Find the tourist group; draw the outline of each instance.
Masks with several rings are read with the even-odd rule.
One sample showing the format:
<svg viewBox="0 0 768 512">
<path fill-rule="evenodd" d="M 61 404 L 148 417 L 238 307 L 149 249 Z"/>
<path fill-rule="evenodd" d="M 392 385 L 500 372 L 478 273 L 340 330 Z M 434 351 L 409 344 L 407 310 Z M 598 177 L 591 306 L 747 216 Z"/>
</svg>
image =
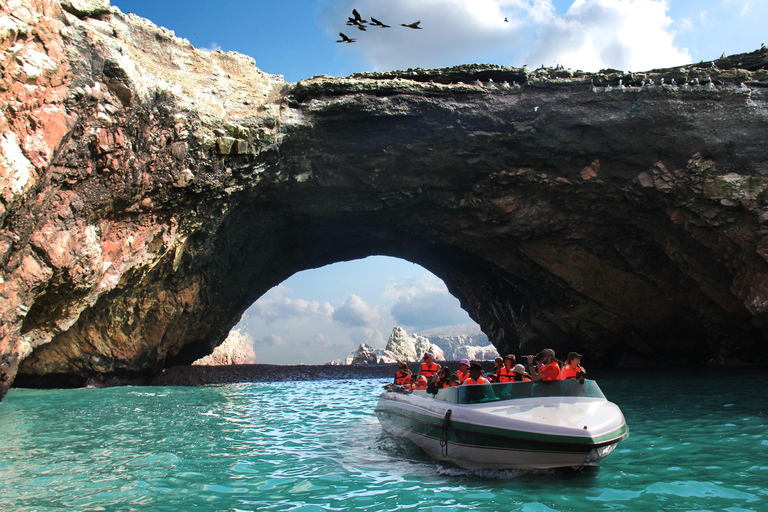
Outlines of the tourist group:
<svg viewBox="0 0 768 512">
<path fill-rule="evenodd" d="M 584 380 L 586 372 L 581 365 L 582 354 L 570 351 L 564 363 L 559 361 L 552 349 L 544 349 L 536 355 L 524 356 L 527 361 L 527 366 L 517 363 L 515 355 L 510 354 L 495 359 L 493 372 L 485 374 L 480 363 L 462 359 L 455 374 L 446 366 L 441 366 L 434 362 L 434 356 L 428 352 L 424 354 L 418 374 L 412 374 L 406 362 L 400 362 L 394 384 L 412 390 L 425 390 L 429 393 L 436 393 L 439 389 L 456 386 L 531 381 L 550 381 L 570 379 Z"/>
</svg>

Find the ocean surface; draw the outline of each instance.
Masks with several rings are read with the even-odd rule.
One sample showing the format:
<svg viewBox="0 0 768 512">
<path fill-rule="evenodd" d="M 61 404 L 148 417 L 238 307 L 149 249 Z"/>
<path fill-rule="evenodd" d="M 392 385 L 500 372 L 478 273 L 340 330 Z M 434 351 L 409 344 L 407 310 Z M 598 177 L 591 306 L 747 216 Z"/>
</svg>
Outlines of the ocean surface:
<svg viewBox="0 0 768 512">
<path fill-rule="evenodd" d="M 385 379 L 368 379 L 236 384 L 195 387 L 132 387 L 97 389 L 49 390 L 12 389 L 0 406 L 0 511 L 256 510 L 305 511 L 381 510 L 564 511 L 636 510 L 641 511 L 767 511 L 768 502 L 768 371 L 731 369 L 699 371 L 623 371 L 593 375 L 608 398 L 620 406 L 630 427 L 630 437 L 596 469 L 577 471 L 470 471 L 432 461 L 416 447 L 383 432 L 372 411 Z"/>
</svg>

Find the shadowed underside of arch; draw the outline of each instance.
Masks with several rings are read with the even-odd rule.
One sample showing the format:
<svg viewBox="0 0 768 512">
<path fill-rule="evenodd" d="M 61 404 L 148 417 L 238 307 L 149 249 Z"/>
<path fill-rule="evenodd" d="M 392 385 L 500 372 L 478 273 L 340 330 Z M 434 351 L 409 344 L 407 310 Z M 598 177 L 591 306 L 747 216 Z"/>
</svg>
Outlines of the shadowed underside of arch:
<svg viewBox="0 0 768 512">
<path fill-rule="evenodd" d="M 137 18 L 114 11 L 75 16 L 56 9 L 58 3 L 41 1 L 51 26 L 29 24 L 11 41 L 33 51 L 38 40 L 29 36 L 67 22 L 73 29 L 53 38 L 62 56 L 56 70 L 33 79 L 12 67 L 4 80 L 34 82 L 35 103 L 12 87 L 1 89 L 4 101 L 18 106 L 13 122 L 3 123 L 5 175 L 0 244 L 3 268 L 0 345 L 1 396 L 16 376 L 27 384 L 83 384 L 90 378 L 141 381 L 170 364 L 187 363 L 211 351 L 259 296 L 297 271 L 371 255 L 388 255 L 416 262 L 440 277 L 501 352 L 534 351 L 547 346 L 588 351 L 593 364 L 620 365 L 659 363 L 766 363 L 766 253 L 768 168 L 765 51 L 700 65 L 641 74 L 576 74 L 559 70 L 535 72 L 488 66 L 361 76 L 344 79 L 320 77 L 293 85 L 259 71 L 243 55 L 202 52 Z M 681 85 L 658 85 L 662 76 Z"/>
</svg>

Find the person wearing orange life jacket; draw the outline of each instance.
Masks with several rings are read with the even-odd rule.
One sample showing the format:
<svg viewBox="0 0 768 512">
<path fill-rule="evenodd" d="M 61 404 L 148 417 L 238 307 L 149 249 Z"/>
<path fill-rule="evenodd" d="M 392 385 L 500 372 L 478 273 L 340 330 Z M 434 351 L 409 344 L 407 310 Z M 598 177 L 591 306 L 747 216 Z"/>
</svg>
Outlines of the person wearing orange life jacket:
<svg viewBox="0 0 768 512">
<path fill-rule="evenodd" d="M 481 365 L 478 363 L 471 363 L 469 371 L 469 377 L 464 381 L 463 385 L 468 385 L 491 384 L 483 375 L 483 371 Z"/>
<path fill-rule="evenodd" d="M 411 379 L 412 384 L 412 389 L 417 390 L 426 390 L 428 386 L 428 382 L 426 378 L 422 375 L 414 376 L 412 374 Z"/>
<path fill-rule="evenodd" d="M 532 381 L 551 381 L 560 380 L 560 367 L 555 356 L 555 352 L 548 348 L 543 350 L 535 356 L 528 356 L 529 369 Z M 538 367 L 534 365 L 534 359 L 540 363 Z"/>
<path fill-rule="evenodd" d="M 407 384 L 409 376 L 412 375 L 406 363 L 400 362 L 399 369 L 395 377 L 395 384 L 403 386 Z"/>
<path fill-rule="evenodd" d="M 570 352 L 567 357 L 564 365 L 561 371 L 560 379 L 563 380 L 569 379 L 573 380 L 578 379 L 583 379 L 587 373 L 580 364 L 582 355 L 575 352 Z"/>
<path fill-rule="evenodd" d="M 434 361 L 433 355 L 430 352 L 425 353 L 423 358 L 423 362 L 420 367 L 420 375 L 421 375 L 428 379 L 430 378 L 438 372 L 440 368 Z"/>
<path fill-rule="evenodd" d="M 515 366 L 516 360 L 515 355 L 509 354 L 504 356 L 503 361 L 503 365 L 499 368 L 498 375 L 498 382 L 503 383 L 510 382 L 514 380 L 514 376 L 513 367 Z"/>
<path fill-rule="evenodd" d="M 459 378 L 459 382 L 463 384 L 463 383 L 469 375 L 469 367 L 470 363 L 468 359 L 461 359 L 459 364 L 459 368 L 456 373 Z"/>
</svg>

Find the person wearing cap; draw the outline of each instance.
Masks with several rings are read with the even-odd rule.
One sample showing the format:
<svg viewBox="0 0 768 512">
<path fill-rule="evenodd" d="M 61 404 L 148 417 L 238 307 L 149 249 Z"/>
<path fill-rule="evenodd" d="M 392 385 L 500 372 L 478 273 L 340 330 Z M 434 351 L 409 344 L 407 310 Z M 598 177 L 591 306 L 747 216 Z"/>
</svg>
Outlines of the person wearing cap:
<svg viewBox="0 0 768 512">
<path fill-rule="evenodd" d="M 561 371 L 561 380 L 572 379 L 583 379 L 586 372 L 580 364 L 581 359 L 583 356 L 576 352 L 570 352 L 567 357 L 564 365 Z"/>
<path fill-rule="evenodd" d="M 498 370 L 498 381 L 501 383 L 512 382 L 510 381 L 514 380 L 513 367 L 515 366 L 516 360 L 515 356 L 511 354 L 506 354 L 503 359 L 503 363 L 502 367 Z"/>
<path fill-rule="evenodd" d="M 421 375 L 428 379 L 435 375 L 439 370 L 439 366 L 432 360 L 434 359 L 432 353 L 426 352 L 423 357 L 423 362 L 420 367 L 420 375 Z"/>
<path fill-rule="evenodd" d="M 468 359 L 461 359 L 459 364 L 459 368 L 456 373 L 459 378 L 459 382 L 462 384 L 466 379 L 469 375 L 469 367 L 470 363 Z"/>
<path fill-rule="evenodd" d="M 456 374 L 454 373 L 449 376 L 447 380 L 445 388 L 446 387 L 456 387 L 460 385 L 461 385 L 460 377 Z"/>
<path fill-rule="evenodd" d="M 528 361 L 531 379 L 533 381 L 554 381 L 560 379 L 560 367 L 556 358 L 554 350 L 546 348 L 534 357 L 532 356 L 528 356 Z M 540 361 L 540 365 L 538 368 L 533 364 L 535 360 Z"/>
<path fill-rule="evenodd" d="M 516 364 L 512 370 L 513 374 L 513 381 L 516 382 L 531 381 L 530 375 L 525 371 L 524 365 L 520 364 Z"/>
<path fill-rule="evenodd" d="M 483 371 L 481 365 L 478 363 L 471 363 L 469 371 L 469 377 L 464 381 L 463 385 L 490 384 L 490 383 L 483 375 Z"/>
<path fill-rule="evenodd" d="M 398 371 L 395 377 L 395 384 L 402 386 L 406 384 L 411 373 L 406 362 L 400 362 Z"/>
</svg>

